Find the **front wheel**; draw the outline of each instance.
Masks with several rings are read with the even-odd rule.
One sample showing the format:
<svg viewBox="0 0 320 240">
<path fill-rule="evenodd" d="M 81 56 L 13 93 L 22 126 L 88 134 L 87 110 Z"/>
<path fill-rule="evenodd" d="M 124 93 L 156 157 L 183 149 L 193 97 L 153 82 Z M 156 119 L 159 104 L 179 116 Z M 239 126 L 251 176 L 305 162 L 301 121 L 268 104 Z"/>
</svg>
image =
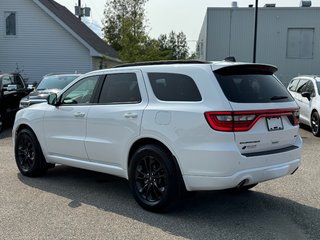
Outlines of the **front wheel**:
<svg viewBox="0 0 320 240">
<path fill-rule="evenodd" d="M 159 212 L 164 212 L 173 208 L 180 199 L 181 195 L 181 186 L 178 169 L 176 169 L 172 155 L 167 150 L 155 145 L 146 145 L 137 150 L 132 157 L 129 169 L 129 182 L 134 197 L 138 204 L 148 211 Z"/>
<path fill-rule="evenodd" d="M 43 155 L 40 145 L 35 135 L 31 130 L 27 129 L 22 129 L 18 134 L 16 138 L 15 145 L 15 152 L 16 164 L 22 175 L 33 177 L 39 176 L 44 174 L 48 170 L 48 166 Z"/>
<path fill-rule="evenodd" d="M 320 118 L 318 112 L 314 111 L 311 116 L 311 128 L 313 135 L 319 137 L 320 135 L 320 126 L 319 128 L 320 122 Z"/>
</svg>

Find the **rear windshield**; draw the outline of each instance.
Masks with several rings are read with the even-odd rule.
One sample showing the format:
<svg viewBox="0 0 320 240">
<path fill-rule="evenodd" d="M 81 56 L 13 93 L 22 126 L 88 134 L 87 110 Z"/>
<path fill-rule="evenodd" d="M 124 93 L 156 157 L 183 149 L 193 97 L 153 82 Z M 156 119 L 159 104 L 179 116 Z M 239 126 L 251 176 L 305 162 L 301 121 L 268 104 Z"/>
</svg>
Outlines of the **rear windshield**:
<svg viewBox="0 0 320 240">
<path fill-rule="evenodd" d="M 259 103 L 280 102 L 284 102 L 293 101 L 292 97 L 286 89 L 281 82 L 272 75 L 268 74 L 246 74 L 234 75 L 222 74 L 214 73 L 224 93 L 228 100 L 232 102 L 243 103 Z"/>
</svg>

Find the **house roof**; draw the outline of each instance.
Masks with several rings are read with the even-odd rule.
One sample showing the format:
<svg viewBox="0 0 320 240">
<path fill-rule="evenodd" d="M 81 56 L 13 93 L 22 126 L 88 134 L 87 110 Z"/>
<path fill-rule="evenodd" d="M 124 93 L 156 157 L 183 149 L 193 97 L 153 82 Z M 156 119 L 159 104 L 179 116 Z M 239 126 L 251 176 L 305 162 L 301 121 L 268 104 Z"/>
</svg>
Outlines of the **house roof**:
<svg viewBox="0 0 320 240">
<path fill-rule="evenodd" d="M 37 0 L 51 12 L 59 19 L 76 34 L 83 40 L 99 53 L 101 54 L 119 61 L 117 54 L 117 52 L 104 41 L 88 27 L 78 18 L 65 7 L 52 0 Z"/>
</svg>

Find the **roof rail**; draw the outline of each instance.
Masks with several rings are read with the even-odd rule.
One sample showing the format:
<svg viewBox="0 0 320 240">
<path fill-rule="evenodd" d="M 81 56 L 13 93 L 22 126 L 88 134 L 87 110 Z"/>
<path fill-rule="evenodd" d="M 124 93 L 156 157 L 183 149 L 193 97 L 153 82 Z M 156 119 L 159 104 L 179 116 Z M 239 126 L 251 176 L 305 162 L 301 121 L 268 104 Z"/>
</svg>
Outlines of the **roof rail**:
<svg viewBox="0 0 320 240">
<path fill-rule="evenodd" d="M 113 68 L 129 67 L 136 66 L 144 66 L 155 65 L 159 65 L 184 64 L 205 64 L 212 63 L 208 61 L 192 60 L 162 60 L 160 61 L 152 61 L 140 62 L 124 64 L 114 66 Z"/>
</svg>

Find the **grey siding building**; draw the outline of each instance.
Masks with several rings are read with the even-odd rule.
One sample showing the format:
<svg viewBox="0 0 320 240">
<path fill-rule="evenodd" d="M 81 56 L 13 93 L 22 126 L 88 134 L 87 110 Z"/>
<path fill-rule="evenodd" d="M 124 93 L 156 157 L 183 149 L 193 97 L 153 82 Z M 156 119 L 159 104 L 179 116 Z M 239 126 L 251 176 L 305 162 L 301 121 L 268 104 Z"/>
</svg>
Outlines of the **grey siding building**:
<svg viewBox="0 0 320 240">
<path fill-rule="evenodd" d="M 299 74 L 320 74 L 320 8 L 310 7 L 264 7 L 259 9 L 258 14 L 257 49 L 256 56 L 256 62 L 272 64 L 277 66 L 279 70 L 276 74 L 286 86 L 291 78 Z M 252 62 L 253 58 L 254 26 L 254 8 L 243 8 L 233 7 L 231 8 L 208 8 L 198 40 L 197 52 L 200 59 L 212 61 L 221 60 L 228 56 L 234 56 L 238 62 Z"/>
<path fill-rule="evenodd" d="M 66 72 L 71 73 L 75 72 L 82 73 L 101 68 L 110 67 L 121 62 L 118 58 L 116 51 L 101 39 L 65 7 L 52 0 L 0 0 L 0 72 L 8 72 L 23 71 L 22 75 L 27 78 L 31 83 L 40 81 L 45 74 Z"/>
</svg>

